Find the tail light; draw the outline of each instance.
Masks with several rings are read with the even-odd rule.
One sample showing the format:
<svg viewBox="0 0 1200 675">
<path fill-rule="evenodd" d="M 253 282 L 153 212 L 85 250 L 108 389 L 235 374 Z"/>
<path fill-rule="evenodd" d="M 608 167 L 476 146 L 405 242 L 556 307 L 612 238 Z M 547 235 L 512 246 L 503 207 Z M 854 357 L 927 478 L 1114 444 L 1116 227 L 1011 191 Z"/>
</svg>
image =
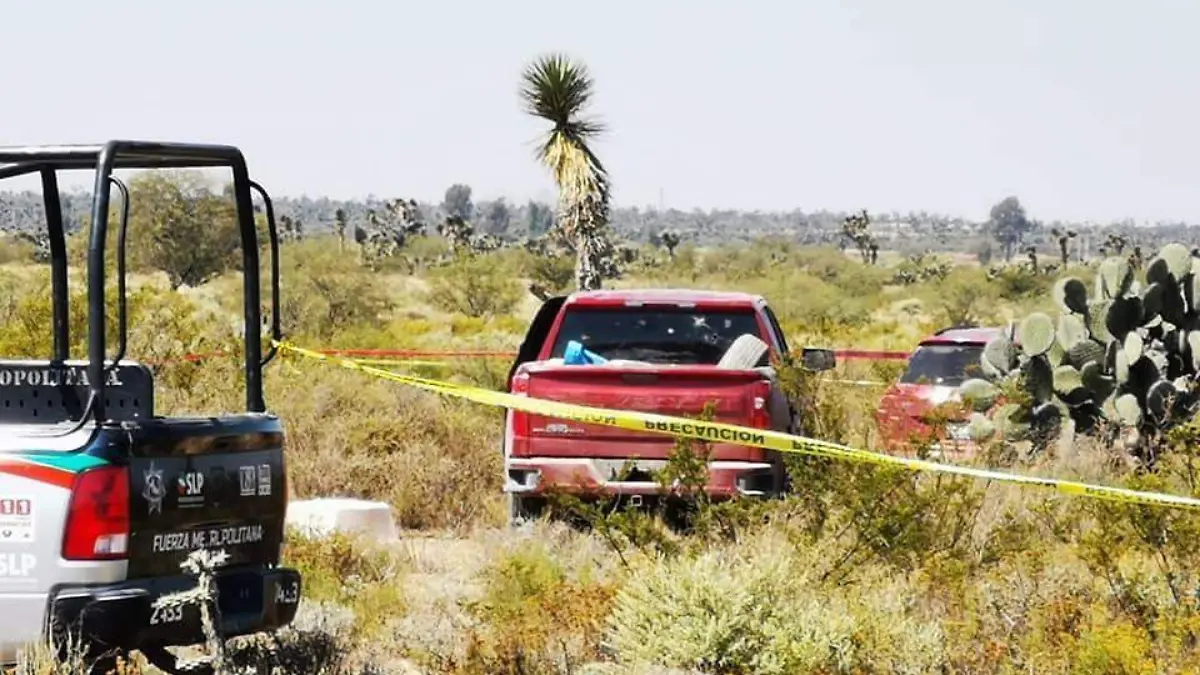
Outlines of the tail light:
<svg viewBox="0 0 1200 675">
<path fill-rule="evenodd" d="M 753 385 L 752 402 L 750 418 L 750 427 L 765 429 L 771 428 L 770 399 L 772 391 L 771 381 L 763 380 L 757 382 Z"/>
<path fill-rule="evenodd" d="M 529 414 L 524 412 L 513 410 L 511 411 L 512 427 L 514 437 L 524 437 L 526 438 L 530 436 L 530 421 Z M 530 375 L 526 372 L 522 372 L 515 375 L 512 382 L 511 393 L 518 396 L 528 396 L 529 389 Z"/>
<path fill-rule="evenodd" d="M 127 556 L 130 526 L 130 492 L 128 472 L 125 467 L 108 466 L 85 471 L 77 475 L 73 485 L 67 514 L 62 555 L 66 560 L 112 560 L 123 559 Z"/>
</svg>

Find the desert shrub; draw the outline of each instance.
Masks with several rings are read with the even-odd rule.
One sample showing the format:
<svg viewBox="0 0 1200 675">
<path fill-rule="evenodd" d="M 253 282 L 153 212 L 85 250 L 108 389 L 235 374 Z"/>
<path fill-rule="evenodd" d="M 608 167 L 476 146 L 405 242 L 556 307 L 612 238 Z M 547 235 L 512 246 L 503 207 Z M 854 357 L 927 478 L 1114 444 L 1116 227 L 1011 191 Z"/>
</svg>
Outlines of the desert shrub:
<svg viewBox="0 0 1200 675">
<path fill-rule="evenodd" d="M 825 594 L 808 574 L 812 562 L 799 555 L 796 549 L 779 540 L 765 539 L 731 550 L 711 550 L 694 557 L 653 561 L 637 571 L 618 592 L 609 622 L 609 642 L 621 663 L 654 665 L 716 673 L 875 672 L 939 673 L 945 661 L 943 635 L 934 622 L 913 617 L 895 604 L 882 614 L 854 609 L 857 592 L 844 588 Z"/>
<path fill-rule="evenodd" d="M 874 298 L 867 296 L 855 296 L 826 281 L 803 272 L 792 272 L 747 283 L 742 288 L 747 291 L 760 293 L 768 299 L 780 322 L 790 331 L 821 335 L 834 334 L 848 327 L 861 326 L 868 322 Z"/>
<path fill-rule="evenodd" d="M 201 172 L 154 171 L 141 173 L 129 181 L 130 201 L 129 245 L 131 260 L 135 267 L 159 270 L 167 274 L 173 289 L 184 285 L 196 286 L 240 265 L 241 243 L 233 199 L 212 192 Z M 118 219 L 110 218 L 109 233 L 117 230 Z"/>
<path fill-rule="evenodd" d="M 347 329 L 378 329 L 394 304 L 381 277 L 358 264 L 353 254 L 340 252 L 330 239 L 315 239 L 287 245 L 281 252 L 281 301 L 285 331 L 297 339 L 304 338 L 324 341 Z M 264 282 L 264 294 L 268 287 Z"/>
<path fill-rule="evenodd" d="M 1007 265 L 989 270 L 989 276 L 1001 298 L 1011 301 L 1021 301 L 1048 293 L 1055 278 L 1039 271 L 1035 271 L 1024 265 Z"/>
<path fill-rule="evenodd" d="M 798 249 L 791 257 L 795 264 L 807 273 L 843 291 L 848 295 L 859 298 L 866 298 L 879 294 L 891 278 L 891 272 L 880 267 L 864 265 L 847 257 L 835 249 L 822 247 L 814 248 Z"/>
<path fill-rule="evenodd" d="M 428 301 L 439 310 L 475 318 L 509 314 L 514 310 L 521 297 L 521 288 L 515 279 L 503 270 L 498 270 L 490 257 L 465 255 L 458 258 L 453 262 L 430 272 Z"/>
<path fill-rule="evenodd" d="M 151 362 L 163 361 L 206 350 L 226 347 L 233 334 L 231 325 L 212 312 L 203 311 L 183 297 L 149 285 L 126 288 L 128 345 L 125 357 Z M 10 357 L 47 358 L 52 352 L 52 295 L 48 269 L 19 275 L 0 270 L 0 289 L 8 289 L 4 300 L 0 301 L 0 352 Z M 87 292 L 76 276 L 76 283 L 70 287 L 68 297 L 68 324 L 71 353 L 78 358 L 86 355 L 87 335 Z M 106 336 L 110 355 L 115 354 L 118 344 L 118 293 L 114 282 L 105 291 L 107 317 Z"/>
<path fill-rule="evenodd" d="M 227 649 L 227 656 L 232 667 L 242 673 L 271 673 L 280 675 L 373 675 L 381 670 L 371 662 L 363 663 L 354 656 L 353 614 L 346 609 L 330 603 L 302 599 L 292 624 L 272 634 L 257 634 L 232 640 Z"/>
<path fill-rule="evenodd" d="M 530 278 L 531 282 L 540 286 L 552 294 L 563 294 L 572 291 L 575 282 L 574 273 L 574 259 L 567 255 L 557 256 L 537 255 L 529 254 L 525 274 Z"/>
<path fill-rule="evenodd" d="M 953 271 L 939 283 L 927 285 L 923 295 L 930 298 L 938 323 L 943 327 L 993 324 L 999 321 L 996 310 L 999 294 L 994 284 L 989 281 L 981 270 L 959 268 Z"/>
<path fill-rule="evenodd" d="M 707 251 L 700 262 L 700 270 L 707 275 L 719 275 L 732 282 L 740 282 L 761 277 L 769 271 L 773 272 L 794 267 L 795 246 L 788 240 L 765 240 L 743 245 L 726 246 Z"/>
<path fill-rule="evenodd" d="M 676 247 L 674 257 L 661 256 L 642 261 L 636 267 L 650 284 L 656 286 L 661 286 L 665 284 L 684 282 L 691 284 L 697 282 L 700 274 L 700 266 L 703 256 L 694 243 L 689 242 Z"/>
<path fill-rule="evenodd" d="M 398 525 L 411 528 L 464 527 L 494 518 L 500 507 L 501 456 L 500 451 L 500 412 L 457 401 L 441 399 L 391 382 L 372 378 L 328 364 L 298 362 L 287 359 L 267 377 L 267 396 L 273 409 L 281 411 L 288 432 L 289 478 L 298 495 L 338 495 L 382 500 L 392 504 Z"/>
<path fill-rule="evenodd" d="M 0 265 L 8 265 L 29 263 L 33 261 L 34 257 L 34 246 L 27 241 L 8 235 L 0 235 Z"/>
<path fill-rule="evenodd" d="M 402 592 L 403 572 L 396 558 L 387 551 L 353 536 L 338 532 L 323 536 L 289 528 L 283 563 L 298 569 L 302 575 L 304 597 L 308 600 L 347 608 L 351 612 L 352 626 L 347 626 L 349 637 L 374 637 L 391 617 L 404 613 L 405 605 Z"/>
<path fill-rule="evenodd" d="M 403 245 L 395 255 L 385 257 L 379 264 L 380 272 L 400 272 L 406 274 L 422 274 L 431 268 L 443 263 L 451 254 L 451 248 L 448 240 L 441 236 L 427 235 L 406 236 Z M 359 245 L 353 244 L 356 254 L 360 249 Z M 346 250 L 351 250 L 349 245 Z"/>
<path fill-rule="evenodd" d="M 1150 675 L 1159 671 L 1152 657 L 1152 646 L 1150 638 L 1146 633 L 1127 623 L 1100 626 L 1088 631 L 1081 638 L 1072 673 L 1114 673 Z"/>
<path fill-rule="evenodd" d="M 614 590 L 611 585 L 595 579 L 587 567 L 572 575 L 543 545 L 529 543 L 504 555 L 481 573 L 482 596 L 466 603 L 467 610 L 479 624 L 469 632 L 467 649 L 462 662 L 447 670 L 469 673 L 548 673 L 575 672 L 581 665 L 599 658 L 604 624 Z"/>
</svg>

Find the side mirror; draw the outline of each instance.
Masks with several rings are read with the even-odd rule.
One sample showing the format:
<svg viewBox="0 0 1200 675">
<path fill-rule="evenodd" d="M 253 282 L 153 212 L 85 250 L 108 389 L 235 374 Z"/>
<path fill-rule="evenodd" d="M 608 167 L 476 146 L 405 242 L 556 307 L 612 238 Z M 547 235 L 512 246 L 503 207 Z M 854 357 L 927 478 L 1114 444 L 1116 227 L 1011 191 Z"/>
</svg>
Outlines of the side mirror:
<svg viewBox="0 0 1200 675">
<path fill-rule="evenodd" d="M 836 356 L 834 351 L 829 349 L 809 348 L 804 348 L 802 352 L 802 362 L 805 369 L 812 371 L 823 371 L 830 370 L 836 367 Z"/>
</svg>

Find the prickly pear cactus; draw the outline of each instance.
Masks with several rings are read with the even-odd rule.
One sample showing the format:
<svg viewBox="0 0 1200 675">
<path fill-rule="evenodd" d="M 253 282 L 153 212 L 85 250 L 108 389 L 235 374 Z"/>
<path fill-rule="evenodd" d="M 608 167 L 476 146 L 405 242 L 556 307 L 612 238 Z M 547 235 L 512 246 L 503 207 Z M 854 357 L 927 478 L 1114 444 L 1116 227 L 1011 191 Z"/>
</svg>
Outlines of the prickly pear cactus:
<svg viewBox="0 0 1200 675">
<path fill-rule="evenodd" d="M 1033 435 L 1044 439 L 1054 436 L 1064 418 L 1073 419 L 1077 431 L 1087 433 L 1103 422 L 1146 435 L 1190 418 L 1200 405 L 1200 258 L 1181 243 L 1166 244 L 1145 266 L 1142 280 L 1125 257 L 1109 257 L 1100 264 L 1090 294 L 1088 284 L 1073 276 L 1058 280 L 1052 291 L 1060 312 L 1056 318 L 1041 312 L 1030 314 L 985 347 L 980 364 L 984 378 L 967 380 L 960 388 L 960 395 L 973 409 L 969 430 L 977 442 L 999 435 L 1012 440 Z M 994 405 L 1009 386 L 1022 393 L 1020 401 Z"/>
</svg>

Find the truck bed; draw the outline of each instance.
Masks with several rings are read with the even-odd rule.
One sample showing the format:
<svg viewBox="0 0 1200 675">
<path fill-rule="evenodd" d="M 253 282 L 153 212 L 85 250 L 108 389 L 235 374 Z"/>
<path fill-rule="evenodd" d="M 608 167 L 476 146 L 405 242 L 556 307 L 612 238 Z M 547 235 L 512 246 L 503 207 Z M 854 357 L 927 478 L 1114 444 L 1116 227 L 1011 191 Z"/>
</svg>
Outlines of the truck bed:
<svg viewBox="0 0 1200 675">
<path fill-rule="evenodd" d="M 715 406 L 715 421 L 744 426 L 753 426 L 752 411 L 763 411 L 770 388 L 768 376 L 757 370 L 730 370 L 707 366 L 569 366 L 546 362 L 524 364 L 517 377 L 525 377 L 525 391 L 531 397 L 604 408 L 690 417 L 698 417 L 708 402 Z M 513 457 L 572 457 L 661 459 L 667 457 L 675 441 L 670 436 L 556 419 L 538 415 L 517 413 L 527 419 L 526 434 L 517 433 L 511 451 Z M 761 449 L 715 442 L 712 446 L 714 460 L 760 461 L 763 456 Z"/>
</svg>

